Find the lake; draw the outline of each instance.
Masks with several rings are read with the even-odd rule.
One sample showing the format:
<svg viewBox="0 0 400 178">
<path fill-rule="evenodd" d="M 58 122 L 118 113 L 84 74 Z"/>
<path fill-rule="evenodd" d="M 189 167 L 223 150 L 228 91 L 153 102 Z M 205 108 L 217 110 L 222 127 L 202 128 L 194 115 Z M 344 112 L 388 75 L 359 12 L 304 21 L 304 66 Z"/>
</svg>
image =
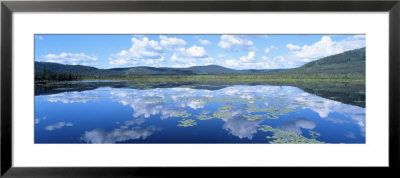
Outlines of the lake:
<svg viewBox="0 0 400 178">
<path fill-rule="evenodd" d="M 305 89 L 292 86 L 283 86 L 263 84 L 215 84 L 211 83 L 178 85 L 164 84 L 147 85 L 134 83 L 127 84 L 122 81 L 101 81 L 93 82 L 59 83 L 51 87 L 35 86 L 35 143 L 206 143 L 256 143 L 260 144 L 277 143 L 365 143 L 366 116 L 365 111 L 365 90 L 355 90 L 361 100 L 349 97 L 355 95 L 349 94 L 326 92 L 329 96 L 306 92 Z"/>
</svg>

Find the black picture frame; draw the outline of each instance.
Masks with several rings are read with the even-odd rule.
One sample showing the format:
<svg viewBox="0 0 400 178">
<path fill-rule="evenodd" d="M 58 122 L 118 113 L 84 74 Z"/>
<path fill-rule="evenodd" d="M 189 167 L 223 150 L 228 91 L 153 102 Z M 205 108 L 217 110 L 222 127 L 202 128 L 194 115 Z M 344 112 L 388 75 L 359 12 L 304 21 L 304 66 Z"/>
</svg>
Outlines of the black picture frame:
<svg viewBox="0 0 400 178">
<path fill-rule="evenodd" d="M 269 11 L 274 12 L 281 11 L 310 12 L 314 11 L 327 12 L 389 12 L 389 112 L 389 167 L 366 168 L 362 171 L 374 170 L 393 171 L 399 169 L 399 139 L 400 129 L 398 120 L 400 116 L 399 112 L 400 90 L 399 86 L 400 72 L 400 0 L 368 0 L 360 1 L 350 0 L 342 1 L 322 0 L 317 1 L 313 0 L 289 1 L 261 0 L 259 1 L 1 1 L 1 8 L 1 111 L 1 175 L 7 177 L 105 177 L 160 176 L 172 175 L 177 176 L 183 172 L 178 168 L 156 167 L 149 168 L 113 167 L 90 167 L 36 168 L 29 168 L 13 167 L 12 162 L 12 45 L 12 24 L 13 12 L 100 12 L 155 11 L 165 12 L 170 11 L 202 11 L 206 12 L 219 11 L 233 12 L 238 11 Z M 213 171 L 234 173 L 243 171 L 243 168 L 221 168 L 208 167 L 198 168 L 186 167 L 184 172 L 192 172 L 186 176 L 209 174 Z M 262 173 L 272 168 L 262 168 L 252 168 L 251 174 Z M 296 168 L 287 168 L 294 169 L 300 173 L 307 173 L 311 169 L 300 169 Z M 282 168 L 272 167 L 279 172 L 285 172 Z M 349 171 L 362 169 L 361 168 L 344 168 Z M 330 174 L 337 174 L 341 173 L 330 170 Z"/>
</svg>

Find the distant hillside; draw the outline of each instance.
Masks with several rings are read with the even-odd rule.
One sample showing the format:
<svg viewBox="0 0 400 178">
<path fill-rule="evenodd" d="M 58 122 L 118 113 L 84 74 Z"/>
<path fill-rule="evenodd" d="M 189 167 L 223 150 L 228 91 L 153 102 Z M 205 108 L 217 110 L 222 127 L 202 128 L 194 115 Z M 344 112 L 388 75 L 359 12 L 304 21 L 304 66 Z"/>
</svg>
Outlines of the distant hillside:
<svg viewBox="0 0 400 178">
<path fill-rule="evenodd" d="M 41 62 L 35 61 L 35 67 L 34 65 L 35 72 L 43 72 L 44 70 L 59 73 L 73 74 L 80 75 L 108 75 L 117 74 L 121 73 L 118 70 L 100 69 L 94 67 L 79 65 L 70 65 L 62 64 L 47 62 Z"/>
<path fill-rule="evenodd" d="M 257 69 L 241 70 L 237 70 L 224 67 L 217 65 L 200 66 L 196 66 L 185 68 L 175 68 L 163 67 L 159 68 L 153 67 L 142 66 L 127 68 L 100 69 L 93 67 L 78 65 L 68 65 L 55 63 L 45 62 L 41 62 L 35 61 L 35 72 L 41 72 L 44 70 L 60 73 L 69 73 L 81 75 L 115 75 L 122 76 L 129 75 L 127 76 L 142 75 L 185 75 L 220 74 L 229 74 L 252 73 L 256 73 L 272 71 L 277 71 L 276 69 L 272 70 L 268 69 L 256 70 Z"/>
<path fill-rule="evenodd" d="M 293 73 L 341 73 L 345 74 L 350 73 L 365 73 L 366 47 L 358 49 L 348 51 L 338 54 L 330 56 L 325 57 L 315 61 L 310 62 L 298 68 L 291 69 L 284 72 Z"/>
</svg>

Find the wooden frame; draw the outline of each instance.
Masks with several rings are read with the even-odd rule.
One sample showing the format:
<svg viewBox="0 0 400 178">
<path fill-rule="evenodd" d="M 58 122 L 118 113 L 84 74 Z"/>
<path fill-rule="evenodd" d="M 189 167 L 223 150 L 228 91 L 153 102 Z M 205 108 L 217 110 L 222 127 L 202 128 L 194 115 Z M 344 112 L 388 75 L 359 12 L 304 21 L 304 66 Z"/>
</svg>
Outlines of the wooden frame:
<svg viewBox="0 0 400 178">
<path fill-rule="evenodd" d="M 178 168 L 74 168 L 17 168 L 12 166 L 12 72 L 11 68 L 12 64 L 12 22 L 13 12 L 84 12 L 137 11 L 248 11 L 298 11 L 303 12 L 316 11 L 377 12 L 389 12 L 389 96 L 389 168 L 382 168 L 378 170 L 396 170 L 399 166 L 399 120 L 400 116 L 399 112 L 400 90 L 399 86 L 400 74 L 400 0 L 390 1 L 305 1 L 285 1 L 264 0 L 260 1 L 1 1 L 1 8 L 1 124 L 1 175 L 7 176 L 30 177 L 41 177 L 45 176 L 52 177 L 58 176 L 87 177 L 99 177 L 146 176 L 150 175 L 155 176 L 175 174 Z M 208 168 L 208 170 L 200 170 L 197 168 L 186 168 L 186 170 L 195 172 L 201 174 L 206 174 L 211 171 L 215 171 L 215 168 Z M 266 171 L 262 169 L 254 169 L 252 173 L 256 173 Z M 230 173 L 243 170 L 242 169 L 229 169 Z M 296 170 L 305 173 L 310 169 Z M 228 171 L 223 168 L 217 171 Z"/>
</svg>

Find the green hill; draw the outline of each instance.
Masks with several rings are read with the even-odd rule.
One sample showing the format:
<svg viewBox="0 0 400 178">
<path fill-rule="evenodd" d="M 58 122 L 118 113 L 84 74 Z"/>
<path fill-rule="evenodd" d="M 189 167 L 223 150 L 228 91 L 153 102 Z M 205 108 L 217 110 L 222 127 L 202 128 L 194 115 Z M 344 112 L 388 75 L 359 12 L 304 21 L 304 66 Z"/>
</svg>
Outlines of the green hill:
<svg viewBox="0 0 400 178">
<path fill-rule="evenodd" d="M 310 62 L 298 68 L 291 69 L 284 72 L 293 73 L 333 73 L 338 74 L 343 73 L 341 74 L 356 73 L 361 73 L 365 74 L 366 47 L 358 49 L 348 51 L 338 54 L 322 58 L 318 60 Z"/>
</svg>

